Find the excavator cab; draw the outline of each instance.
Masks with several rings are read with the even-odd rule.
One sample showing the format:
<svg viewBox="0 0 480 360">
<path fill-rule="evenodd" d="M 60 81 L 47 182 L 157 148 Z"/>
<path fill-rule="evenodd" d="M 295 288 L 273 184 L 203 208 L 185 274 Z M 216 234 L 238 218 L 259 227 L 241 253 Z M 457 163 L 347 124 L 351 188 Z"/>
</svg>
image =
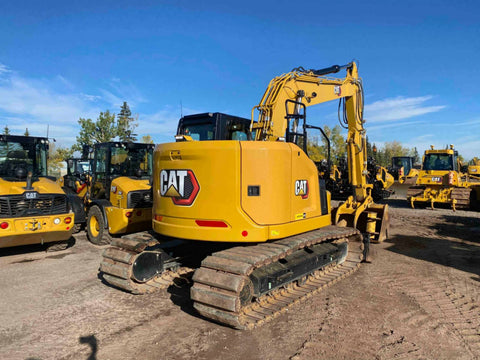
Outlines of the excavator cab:
<svg viewBox="0 0 480 360">
<path fill-rule="evenodd" d="M 179 120 L 177 131 L 177 141 L 182 141 L 184 136 L 190 137 L 193 140 L 199 141 L 208 140 L 252 140 L 252 133 L 250 130 L 250 119 L 243 118 L 222 113 L 214 112 L 216 113 L 204 113 L 185 116 Z"/>
</svg>

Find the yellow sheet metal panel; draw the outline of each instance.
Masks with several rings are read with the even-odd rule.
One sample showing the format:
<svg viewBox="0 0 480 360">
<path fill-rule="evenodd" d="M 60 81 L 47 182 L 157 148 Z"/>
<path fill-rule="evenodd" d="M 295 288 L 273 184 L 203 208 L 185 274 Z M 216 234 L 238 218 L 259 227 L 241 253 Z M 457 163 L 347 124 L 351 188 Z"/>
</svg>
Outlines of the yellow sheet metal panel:
<svg viewBox="0 0 480 360">
<path fill-rule="evenodd" d="M 319 216 L 321 215 L 321 208 L 318 181 L 318 171 L 313 161 L 309 159 L 307 155 L 297 146 L 291 143 L 287 143 L 291 150 L 292 166 L 291 181 L 292 189 L 290 196 L 292 200 L 290 221 L 301 220 Z"/>
<path fill-rule="evenodd" d="M 293 216 L 292 203 L 294 188 L 292 182 L 292 148 L 286 142 L 244 142 L 241 144 L 242 152 L 241 166 L 242 184 L 242 208 L 255 223 L 263 225 L 280 224 L 290 222 Z M 259 194 L 254 196 L 248 194 L 248 187 L 258 187 Z"/>
<path fill-rule="evenodd" d="M 108 221 L 109 233 L 116 235 L 151 230 L 152 226 L 152 208 L 143 208 L 129 209 L 114 207 L 105 207 Z"/>
<path fill-rule="evenodd" d="M 158 145 L 154 153 L 155 169 L 153 188 L 154 195 L 153 224 L 154 231 L 163 235 L 186 239 L 205 241 L 250 242 L 262 242 L 272 239 L 278 239 L 331 224 L 330 213 L 320 217 L 320 204 L 316 166 L 295 145 L 279 142 L 204 141 L 201 142 L 183 142 Z M 295 156 L 295 175 L 292 176 L 292 156 Z M 248 186 L 252 188 L 249 196 Z"/>
<path fill-rule="evenodd" d="M 196 141 L 161 144 L 157 146 L 154 153 L 155 170 L 153 183 L 154 203 L 153 212 L 158 218 L 162 217 L 162 221 L 154 220 L 153 229 L 160 234 L 180 238 L 210 241 L 266 241 L 267 230 L 255 225 L 251 219 L 243 212 L 240 206 L 240 141 Z M 218 223 L 205 223 L 205 221 L 213 221 Z M 220 227 L 222 221 L 225 225 Z"/>
<path fill-rule="evenodd" d="M 0 248 L 14 246 L 26 245 L 67 240 L 71 237 L 73 231 L 74 217 L 72 212 L 67 214 L 29 217 L 15 218 L 8 218 L 0 219 L 0 222 L 9 224 L 5 228 L 0 228 Z M 70 218 L 67 225 L 64 218 Z"/>
<path fill-rule="evenodd" d="M 42 194 L 64 194 L 62 189 L 57 182 L 51 180 L 47 178 L 40 177 L 39 179 L 32 182 L 33 189 L 29 191 L 36 191 Z M 0 194 L 9 195 L 17 195 L 22 194 L 26 191 L 25 189 L 26 185 L 26 181 L 6 181 L 0 178 Z"/>
<path fill-rule="evenodd" d="M 150 189 L 149 179 L 134 179 L 127 177 L 118 177 L 113 180 L 109 189 L 110 193 L 110 202 L 115 206 L 121 208 L 127 208 L 127 196 L 130 191 L 146 190 Z"/>
</svg>

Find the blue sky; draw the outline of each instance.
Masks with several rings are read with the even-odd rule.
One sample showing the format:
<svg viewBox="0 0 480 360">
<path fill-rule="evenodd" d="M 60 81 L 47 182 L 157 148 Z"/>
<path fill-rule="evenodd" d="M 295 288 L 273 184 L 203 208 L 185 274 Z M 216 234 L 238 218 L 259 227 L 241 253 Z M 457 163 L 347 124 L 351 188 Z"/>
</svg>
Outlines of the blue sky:
<svg viewBox="0 0 480 360">
<path fill-rule="evenodd" d="M 100 111 L 118 112 L 123 101 L 127 101 L 133 113 L 139 116 L 138 135 L 150 134 L 157 143 L 172 140 L 183 103 L 183 114 L 220 111 L 250 118 L 252 106 L 257 105 L 270 79 L 295 67 L 322 68 L 335 64 L 345 64 L 355 58 L 359 63 L 359 72 L 364 82 L 368 139 L 380 145 L 387 141 L 397 140 L 422 152 L 431 144 L 441 147 L 453 143 L 465 158 L 480 156 L 479 66 L 480 52 L 480 3 L 476 1 L 327 1 L 243 1 L 239 2 L 170 0 L 166 1 L 19 1 L 0 2 L 0 127 L 7 125 L 13 133 L 23 133 L 27 126 L 32 135 L 45 135 L 48 123 L 50 134 L 60 145 L 68 146 L 75 142 L 79 117 L 96 119 Z M 310 123 L 336 125 L 336 103 L 309 109 Z"/>
</svg>

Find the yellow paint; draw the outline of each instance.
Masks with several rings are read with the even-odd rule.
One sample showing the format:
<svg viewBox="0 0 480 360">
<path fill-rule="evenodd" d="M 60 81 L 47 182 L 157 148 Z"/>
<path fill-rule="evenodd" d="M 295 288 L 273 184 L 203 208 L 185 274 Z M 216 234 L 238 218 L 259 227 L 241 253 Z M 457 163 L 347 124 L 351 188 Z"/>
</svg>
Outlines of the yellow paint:
<svg viewBox="0 0 480 360">
<path fill-rule="evenodd" d="M 331 214 L 320 216 L 320 202 L 316 169 L 314 164 L 295 144 L 280 142 L 201 141 L 203 142 L 181 142 L 157 145 L 154 155 L 154 166 L 158 174 L 161 169 L 193 170 L 200 189 L 192 205 L 188 206 L 175 205 L 171 197 L 161 196 L 159 176 L 155 176 L 153 184 L 154 200 L 154 213 L 163 217 L 161 221 L 153 220 L 153 229 L 163 235 L 195 240 L 214 241 L 261 242 L 307 231 L 331 224 Z M 309 195 L 306 200 L 294 195 L 294 185 L 296 180 L 309 180 Z M 228 226 L 220 228 L 199 226 L 194 220 L 224 221 Z M 260 186 L 260 196 L 248 196 L 248 185 Z M 171 160 L 170 154 L 173 149 L 181 153 L 181 160 Z M 297 213 L 306 213 L 306 218 L 301 220 L 294 218 Z M 243 236 L 244 231 L 249 235 Z"/>
<path fill-rule="evenodd" d="M 44 215 L 32 217 L 10 218 L 1 218 L 0 222 L 7 222 L 9 225 L 7 229 L 0 229 L 0 248 L 57 241 L 61 241 L 69 239 L 73 231 L 74 217 L 73 213 L 56 215 Z M 65 194 L 58 183 L 47 178 L 41 177 L 32 183 L 33 189 L 28 191 L 35 191 L 41 194 Z M 26 181 L 7 181 L 0 178 L 0 194 L 5 195 L 22 195 L 25 191 Z M 71 217 L 72 220 L 70 224 L 64 224 L 64 217 Z M 53 220 L 58 217 L 61 221 L 59 225 L 54 225 Z"/>
<path fill-rule="evenodd" d="M 0 219 L 0 222 L 7 222 L 9 225 L 7 229 L 0 229 L 0 248 L 7 247 L 43 243 L 66 240 L 71 237 L 73 229 L 74 219 L 74 213 L 60 215 L 42 216 Z M 66 217 L 70 217 L 71 221 L 68 225 L 63 221 Z M 53 222 L 55 218 L 61 219 L 58 225 Z"/>
<path fill-rule="evenodd" d="M 146 208 L 126 209 L 114 207 L 105 207 L 105 209 L 107 216 L 110 234 L 122 234 L 150 230 L 152 226 L 152 208 Z M 129 212 L 132 213 L 130 219 L 125 215 Z"/>
</svg>

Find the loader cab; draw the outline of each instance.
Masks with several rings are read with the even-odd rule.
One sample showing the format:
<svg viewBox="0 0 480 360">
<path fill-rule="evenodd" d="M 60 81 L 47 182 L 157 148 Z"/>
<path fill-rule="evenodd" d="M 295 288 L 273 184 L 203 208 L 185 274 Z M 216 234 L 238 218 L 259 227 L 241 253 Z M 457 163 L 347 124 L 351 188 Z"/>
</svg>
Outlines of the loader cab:
<svg viewBox="0 0 480 360">
<path fill-rule="evenodd" d="M 205 113 L 185 116 L 180 119 L 178 124 L 177 135 L 181 135 L 190 136 L 194 140 L 198 141 L 209 140 L 252 140 L 253 135 L 250 131 L 250 126 L 251 120 L 244 118 L 234 116 L 216 112 L 217 113 Z"/>
<path fill-rule="evenodd" d="M 400 177 L 408 175 L 413 167 L 413 162 L 414 158 L 413 157 L 405 156 L 394 156 L 391 160 L 391 167 L 387 170 L 394 176 L 395 180 L 399 180 Z"/>
<path fill-rule="evenodd" d="M 38 137 L 7 135 L 0 135 L 0 177 L 7 181 L 24 181 L 31 172 L 33 180 L 41 177 L 47 177 L 47 162 L 49 143 L 48 138 Z"/>
<path fill-rule="evenodd" d="M 150 179 L 152 175 L 153 163 L 153 156 L 154 144 L 114 142 L 94 144 L 92 167 L 92 175 L 90 199 L 105 199 L 109 200 L 110 194 L 110 187 L 113 180 L 119 177 L 127 177 L 134 180 Z"/>
<path fill-rule="evenodd" d="M 72 191 L 77 192 L 77 182 L 84 184 L 87 180 L 91 170 L 90 162 L 91 161 L 77 158 L 71 158 L 66 160 L 67 166 L 67 174 L 63 176 L 63 186 L 68 189 Z"/>
</svg>

